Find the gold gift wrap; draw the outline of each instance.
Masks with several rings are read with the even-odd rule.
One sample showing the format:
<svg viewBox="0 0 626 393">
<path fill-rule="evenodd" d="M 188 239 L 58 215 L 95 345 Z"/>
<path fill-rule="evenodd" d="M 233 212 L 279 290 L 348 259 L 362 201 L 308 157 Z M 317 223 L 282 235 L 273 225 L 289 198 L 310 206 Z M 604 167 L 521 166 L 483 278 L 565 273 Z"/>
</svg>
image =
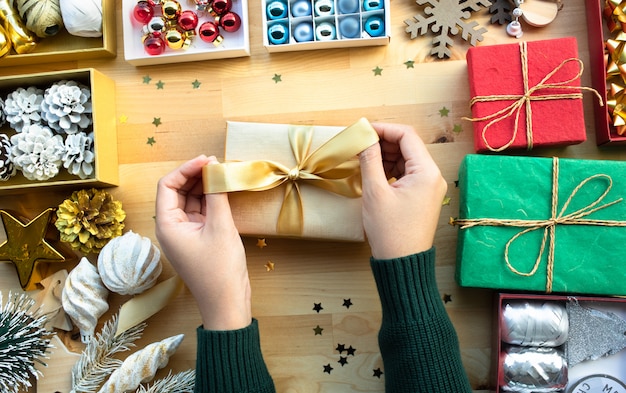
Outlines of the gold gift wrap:
<svg viewBox="0 0 626 393">
<path fill-rule="evenodd" d="M 225 155 L 225 163 L 208 165 L 204 168 L 204 185 L 205 193 L 229 192 L 229 199 L 236 226 L 242 235 L 294 237 L 348 241 L 364 241 L 361 211 L 361 186 L 360 171 L 357 154 L 378 141 L 378 136 L 367 120 L 361 119 L 350 127 L 310 126 L 279 124 L 236 122 L 228 122 Z"/>
</svg>

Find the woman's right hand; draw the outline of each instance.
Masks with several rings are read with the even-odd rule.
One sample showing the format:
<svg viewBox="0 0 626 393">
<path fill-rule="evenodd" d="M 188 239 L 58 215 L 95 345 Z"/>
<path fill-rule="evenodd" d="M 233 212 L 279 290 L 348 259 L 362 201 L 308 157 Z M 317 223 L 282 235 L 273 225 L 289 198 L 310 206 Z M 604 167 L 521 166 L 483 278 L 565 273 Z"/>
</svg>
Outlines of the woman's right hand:
<svg viewBox="0 0 626 393">
<path fill-rule="evenodd" d="M 406 256 L 427 250 L 432 247 L 442 205 L 447 189 L 447 184 L 423 142 L 412 127 L 398 124 L 376 123 L 372 125 L 380 136 L 380 142 L 363 151 L 359 156 L 362 175 L 363 222 L 373 257 L 377 259 L 388 259 Z M 395 182 L 389 182 L 389 178 L 396 178 Z"/>
</svg>

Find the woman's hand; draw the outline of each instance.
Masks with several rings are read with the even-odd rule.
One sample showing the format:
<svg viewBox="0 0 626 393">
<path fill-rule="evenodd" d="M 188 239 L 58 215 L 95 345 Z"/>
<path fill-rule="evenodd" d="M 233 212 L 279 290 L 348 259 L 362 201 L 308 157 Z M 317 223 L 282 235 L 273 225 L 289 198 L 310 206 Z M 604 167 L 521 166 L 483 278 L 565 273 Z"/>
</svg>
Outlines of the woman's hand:
<svg viewBox="0 0 626 393">
<path fill-rule="evenodd" d="M 202 166 L 217 163 L 215 157 L 200 156 L 185 163 L 161 179 L 158 184 L 156 203 L 156 236 L 165 255 L 191 291 L 198 304 L 205 329 L 212 330 L 232 330 L 248 326 L 252 321 L 250 300 L 251 294 L 244 247 L 234 223 L 226 194 L 216 194 L 204 195 L 202 184 Z"/>
<path fill-rule="evenodd" d="M 447 190 L 447 184 L 425 146 L 412 127 L 396 124 L 373 124 L 380 138 L 380 143 L 370 147 L 360 154 L 363 194 L 363 221 L 373 257 L 379 259 L 390 259 L 409 255 L 430 249 L 433 243 L 443 199 Z M 388 179 L 393 177 L 398 180 L 390 184 Z"/>
</svg>

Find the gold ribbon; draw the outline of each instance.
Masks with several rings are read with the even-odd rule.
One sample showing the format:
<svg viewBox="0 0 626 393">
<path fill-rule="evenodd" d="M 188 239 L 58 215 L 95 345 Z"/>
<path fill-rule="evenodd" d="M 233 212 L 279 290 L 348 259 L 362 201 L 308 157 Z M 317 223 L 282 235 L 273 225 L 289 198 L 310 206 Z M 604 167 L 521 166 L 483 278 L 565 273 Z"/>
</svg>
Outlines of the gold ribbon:
<svg viewBox="0 0 626 393">
<path fill-rule="evenodd" d="M 354 124 L 338 133 L 314 151 L 309 153 L 311 145 L 314 129 L 308 126 L 290 126 L 288 132 L 290 146 L 296 162 L 295 167 L 290 168 L 280 163 L 268 160 L 256 160 L 207 165 L 203 168 L 204 194 L 243 191 L 263 191 L 285 185 L 284 197 L 277 223 L 277 233 L 285 235 L 301 235 L 303 230 L 303 209 L 300 189 L 300 185 L 304 183 L 350 198 L 355 198 L 361 196 L 361 182 L 359 162 L 353 159 L 356 155 L 370 146 L 378 142 L 378 135 L 366 119 L 362 118 Z"/>
<path fill-rule="evenodd" d="M 481 135 L 483 142 L 488 149 L 495 152 L 500 152 L 511 146 L 517 137 L 519 121 L 522 108 L 525 108 L 527 149 L 532 149 L 533 145 L 532 116 L 531 101 L 539 101 L 569 99 L 582 99 L 582 92 L 535 95 L 541 91 L 547 89 L 582 90 L 594 91 L 602 106 L 602 99 L 598 92 L 592 88 L 566 85 L 581 77 L 585 66 L 580 59 L 570 58 L 565 60 L 551 71 L 535 86 L 529 87 L 528 55 L 527 42 L 523 41 L 519 45 L 522 70 L 523 94 L 475 96 L 470 101 L 470 107 L 477 103 L 483 102 L 506 101 L 513 101 L 511 104 L 496 112 L 479 118 L 462 118 L 473 122 L 491 120 L 483 127 Z M 515 116 L 513 134 L 509 141 L 499 148 L 493 148 L 486 139 L 487 130 L 493 125 L 510 117 Z M 570 62 L 577 62 L 579 71 L 574 76 L 566 80 L 548 83 L 550 79 Z"/>
<path fill-rule="evenodd" d="M 537 271 L 546 248 L 546 243 L 548 248 L 546 293 L 552 291 L 554 265 L 555 233 L 557 225 L 588 225 L 618 227 L 626 227 L 626 221 L 601 220 L 584 218 L 595 212 L 609 207 L 615 204 L 622 202 L 623 198 L 602 204 L 601 203 L 611 190 L 613 184 L 611 176 L 603 174 L 597 174 L 583 179 L 574 189 L 567 199 L 562 208 L 558 212 L 558 186 L 559 164 L 558 158 L 553 158 L 551 215 L 549 219 L 539 220 L 483 218 L 465 219 L 451 219 L 451 225 L 458 225 L 462 230 L 476 226 L 498 226 L 526 228 L 517 233 L 506 243 L 504 255 L 506 264 L 510 271 L 520 276 L 529 277 L 534 275 Z M 537 258 L 530 272 L 522 272 L 515 268 L 509 259 L 509 250 L 514 241 L 528 233 L 543 229 L 543 235 Z M 597 199 L 586 206 L 571 213 L 566 214 L 566 210 L 575 196 L 586 184 L 595 179 L 605 179 L 608 183 L 606 189 Z"/>
</svg>

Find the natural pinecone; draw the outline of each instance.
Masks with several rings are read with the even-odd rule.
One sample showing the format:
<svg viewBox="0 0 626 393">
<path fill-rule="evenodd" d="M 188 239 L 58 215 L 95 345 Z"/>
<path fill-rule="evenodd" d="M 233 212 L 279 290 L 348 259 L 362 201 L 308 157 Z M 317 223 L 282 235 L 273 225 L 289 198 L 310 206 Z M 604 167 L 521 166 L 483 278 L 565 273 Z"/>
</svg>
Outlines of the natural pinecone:
<svg viewBox="0 0 626 393">
<path fill-rule="evenodd" d="M 104 190 L 92 189 L 88 190 L 84 189 L 72 193 L 71 197 L 59 205 L 56 212 L 57 218 L 55 224 L 60 233 L 61 241 L 69 243 L 73 249 L 78 250 L 86 254 L 99 252 L 110 239 L 122 235 L 126 214 L 122 208 L 121 202 L 113 200 L 112 196 Z"/>
<path fill-rule="evenodd" d="M 67 169 L 70 174 L 79 176 L 81 179 L 85 179 L 92 175 L 94 170 L 93 165 L 95 159 L 94 148 L 93 132 L 87 135 L 83 132 L 79 132 L 79 133 L 67 135 L 65 142 L 65 153 L 63 156 L 63 166 Z"/>
<path fill-rule="evenodd" d="M 6 134 L 0 134 L 0 181 L 7 181 L 17 173 L 17 171 L 11 159 L 11 155 L 12 145 L 9 138 Z"/>
<path fill-rule="evenodd" d="M 6 119 L 14 130 L 19 133 L 25 128 L 33 124 L 40 124 L 42 120 L 40 114 L 41 105 L 43 100 L 43 90 L 33 86 L 26 89 L 20 87 L 8 95 L 4 103 L 4 112 Z"/>
<path fill-rule="evenodd" d="M 26 178 L 30 180 L 47 180 L 57 175 L 62 164 L 62 159 L 64 151 L 64 145 L 63 138 L 59 135 L 54 135 L 49 128 L 38 124 L 33 124 L 24 128 L 22 132 L 12 136 L 10 140 L 12 145 L 11 158 L 16 168 L 21 171 Z"/>
<path fill-rule="evenodd" d="M 74 134 L 89 127 L 92 123 L 92 110 L 91 93 L 88 87 L 74 81 L 63 80 L 55 83 L 45 91 L 43 100 L 41 104 L 41 115 L 50 128 L 60 133 Z"/>
</svg>

